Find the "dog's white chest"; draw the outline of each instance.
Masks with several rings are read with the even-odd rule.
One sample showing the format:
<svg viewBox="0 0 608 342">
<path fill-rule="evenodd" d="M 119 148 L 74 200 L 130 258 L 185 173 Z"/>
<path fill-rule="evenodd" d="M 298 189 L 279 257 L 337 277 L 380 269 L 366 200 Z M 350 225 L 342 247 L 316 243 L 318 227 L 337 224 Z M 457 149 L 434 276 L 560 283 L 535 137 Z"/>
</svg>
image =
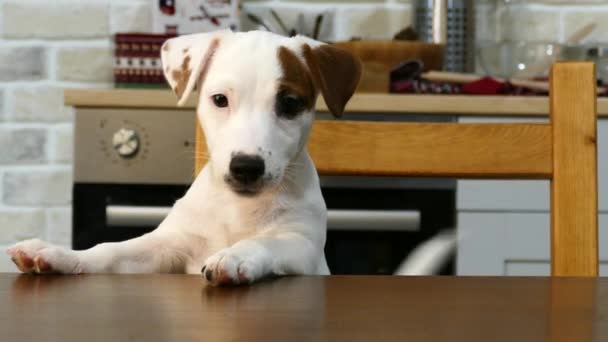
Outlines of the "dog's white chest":
<svg viewBox="0 0 608 342">
<path fill-rule="evenodd" d="M 189 246 L 189 252 L 186 258 L 185 271 L 190 274 L 199 274 L 202 266 L 209 256 L 242 240 L 250 238 L 262 230 L 272 222 L 275 209 L 271 204 L 265 203 L 263 198 L 249 199 L 240 199 L 225 191 L 218 193 L 215 186 L 209 182 L 203 177 L 198 178 L 184 198 L 177 202 L 174 209 L 180 212 L 179 218 L 187 218 L 187 221 L 169 222 L 170 229 L 178 229 L 184 232 L 185 239 Z"/>
</svg>

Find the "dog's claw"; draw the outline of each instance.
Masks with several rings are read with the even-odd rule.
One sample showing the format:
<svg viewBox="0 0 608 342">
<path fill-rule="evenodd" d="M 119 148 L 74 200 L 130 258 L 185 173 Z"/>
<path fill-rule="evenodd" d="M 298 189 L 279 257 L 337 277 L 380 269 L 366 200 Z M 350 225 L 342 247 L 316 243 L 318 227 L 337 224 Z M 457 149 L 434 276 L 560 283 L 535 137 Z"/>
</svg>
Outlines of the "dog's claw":
<svg viewBox="0 0 608 342">
<path fill-rule="evenodd" d="M 34 268 L 36 272 L 36 273 L 40 274 L 45 273 L 51 273 L 52 269 L 50 265 L 42 258 L 40 256 L 36 256 L 34 259 Z"/>
</svg>

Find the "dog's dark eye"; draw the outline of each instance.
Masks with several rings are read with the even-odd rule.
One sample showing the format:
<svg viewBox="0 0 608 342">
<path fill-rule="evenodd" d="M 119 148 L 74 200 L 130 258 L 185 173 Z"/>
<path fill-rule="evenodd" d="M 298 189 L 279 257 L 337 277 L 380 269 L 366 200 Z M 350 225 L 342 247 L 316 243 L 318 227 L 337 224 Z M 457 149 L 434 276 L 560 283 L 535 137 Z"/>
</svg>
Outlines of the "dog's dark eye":
<svg viewBox="0 0 608 342">
<path fill-rule="evenodd" d="M 295 95 L 286 93 L 279 93 L 277 97 L 275 109 L 278 116 L 288 119 L 292 119 L 296 116 L 306 108 L 304 101 L 299 97 Z"/>
<path fill-rule="evenodd" d="M 212 99 L 216 107 L 223 108 L 228 106 L 228 100 L 226 96 L 221 94 L 217 94 L 212 96 Z"/>
</svg>

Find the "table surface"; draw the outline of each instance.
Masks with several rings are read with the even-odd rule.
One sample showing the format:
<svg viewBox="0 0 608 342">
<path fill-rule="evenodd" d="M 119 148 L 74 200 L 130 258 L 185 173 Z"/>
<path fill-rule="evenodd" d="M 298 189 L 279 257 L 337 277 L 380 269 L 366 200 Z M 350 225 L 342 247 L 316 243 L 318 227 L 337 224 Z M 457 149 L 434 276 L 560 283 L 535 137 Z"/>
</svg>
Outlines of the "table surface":
<svg viewBox="0 0 608 342">
<path fill-rule="evenodd" d="M 288 277 L 270 280 L 251 286 L 216 288 L 206 286 L 200 277 L 189 275 L 106 275 L 44 276 L 0 274 L 0 341 L 225 341 L 539 341 L 608 341 L 608 278 L 422 277 L 360 276 L 302 277 Z"/>
</svg>

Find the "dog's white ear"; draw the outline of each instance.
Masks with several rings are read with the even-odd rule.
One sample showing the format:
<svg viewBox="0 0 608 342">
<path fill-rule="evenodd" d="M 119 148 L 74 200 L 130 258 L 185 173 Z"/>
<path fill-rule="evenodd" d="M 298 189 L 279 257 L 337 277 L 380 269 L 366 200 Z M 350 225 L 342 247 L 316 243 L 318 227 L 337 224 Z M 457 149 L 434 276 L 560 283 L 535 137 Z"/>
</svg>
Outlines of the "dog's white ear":
<svg viewBox="0 0 608 342">
<path fill-rule="evenodd" d="M 360 80 L 362 68 L 362 64 L 358 57 L 348 51 L 326 44 L 319 45 L 311 48 L 308 44 L 303 44 L 303 54 L 306 62 L 312 74 L 315 84 L 319 88 L 327 106 L 334 116 L 339 117 L 343 114 L 346 104 L 350 99 L 354 93 Z"/>
<path fill-rule="evenodd" d="M 187 35 L 169 39 L 165 42 L 161 48 L 161 58 L 164 75 L 166 79 L 178 98 L 178 105 L 183 105 L 197 85 L 200 86 L 211 61 L 216 50 L 224 43 L 228 36 L 234 34 L 229 30 L 222 30 L 213 32 Z"/>
</svg>

